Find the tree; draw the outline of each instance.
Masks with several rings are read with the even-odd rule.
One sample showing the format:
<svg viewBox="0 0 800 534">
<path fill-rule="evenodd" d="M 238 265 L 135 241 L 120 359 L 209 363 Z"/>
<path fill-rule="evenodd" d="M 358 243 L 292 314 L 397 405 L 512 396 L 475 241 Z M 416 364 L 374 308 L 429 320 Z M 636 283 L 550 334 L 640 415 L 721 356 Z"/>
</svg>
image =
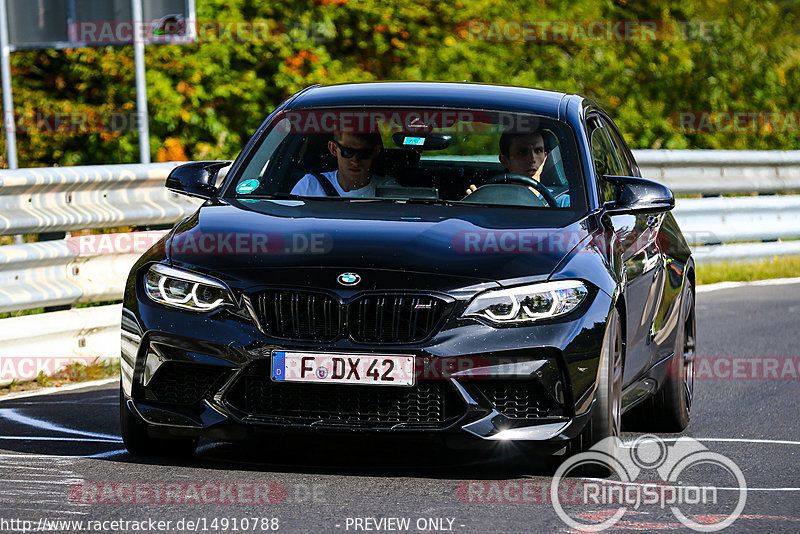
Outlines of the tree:
<svg viewBox="0 0 800 534">
<path fill-rule="evenodd" d="M 200 40 L 195 44 L 147 46 L 146 56 L 151 148 L 154 159 L 210 159 L 235 157 L 266 115 L 284 99 L 307 85 L 379 80 L 449 80 L 521 85 L 581 93 L 598 101 L 616 120 L 634 148 L 790 149 L 797 146 L 799 124 L 784 121 L 755 133 L 687 133 L 676 118 L 681 111 L 799 112 L 800 60 L 800 24 L 791 0 L 733 3 L 714 0 L 668 0 L 657 6 L 639 2 L 578 0 L 568 4 L 551 0 L 527 0 L 515 3 L 496 0 L 457 0 L 451 3 L 431 3 L 420 0 L 306 0 L 284 3 L 249 0 L 197 0 Z M 60 50 L 19 51 L 11 55 L 16 113 L 49 117 L 55 112 L 77 113 L 100 130 L 93 133 L 52 133 L 41 127 L 17 134 L 20 167 L 135 162 L 138 158 L 132 47 L 103 47 Z M 640 34 L 617 33 L 623 21 Z M 535 30 L 523 37 L 519 31 L 525 24 Z M 555 28 L 552 21 L 573 21 Z"/>
</svg>

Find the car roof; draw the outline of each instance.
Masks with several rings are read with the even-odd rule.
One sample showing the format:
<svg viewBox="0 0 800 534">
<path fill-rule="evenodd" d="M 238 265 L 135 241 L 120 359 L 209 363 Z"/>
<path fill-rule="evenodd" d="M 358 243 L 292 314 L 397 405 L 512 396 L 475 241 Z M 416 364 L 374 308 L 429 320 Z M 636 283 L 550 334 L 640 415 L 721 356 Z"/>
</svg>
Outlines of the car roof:
<svg viewBox="0 0 800 534">
<path fill-rule="evenodd" d="M 313 86 L 301 92 L 287 104 L 286 109 L 291 110 L 326 107 L 374 106 L 378 107 L 431 107 L 435 108 L 476 109 L 531 113 L 558 118 L 562 100 L 569 99 L 583 100 L 581 96 L 560 92 L 520 87 L 484 84 L 443 82 L 371 82 L 324 86 Z"/>
</svg>

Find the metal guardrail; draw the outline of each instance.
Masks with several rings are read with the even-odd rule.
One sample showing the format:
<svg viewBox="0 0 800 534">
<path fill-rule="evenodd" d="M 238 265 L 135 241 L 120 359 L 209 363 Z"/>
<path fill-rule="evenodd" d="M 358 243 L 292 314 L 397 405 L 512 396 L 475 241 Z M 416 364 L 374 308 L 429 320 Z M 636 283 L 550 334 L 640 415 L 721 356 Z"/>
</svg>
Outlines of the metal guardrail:
<svg viewBox="0 0 800 534">
<path fill-rule="evenodd" d="M 0 247 L 0 313 L 49 306 L 71 305 L 121 299 L 124 282 L 131 268 L 140 255 L 147 250 L 148 246 L 164 235 L 167 231 L 153 231 L 130 234 L 105 234 L 99 237 L 108 241 L 109 247 L 103 247 L 90 253 L 81 253 L 80 238 Z M 110 252 L 112 248 L 111 244 L 123 236 L 127 237 L 144 235 L 147 239 L 131 239 L 128 253 L 102 254 L 104 248 Z M 145 245 L 137 247 L 138 242 Z"/>
<path fill-rule="evenodd" d="M 121 304 L 51 312 L 43 314 L 9 318 L 0 320 L 0 384 L 5 384 L 17 379 L 35 379 L 40 369 L 49 375 L 73 360 L 91 364 L 94 360 L 113 361 L 120 357 L 120 326 Z"/>
<path fill-rule="evenodd" d="M 0 235 L 62 231 L 132 225 L 152 225 L 173 223 L 196 209 L 196 200 L 169 192 L 163 186 L 166 175 L 178 162 L 141 165 L 119 165 L 9 170 L 0 171 Z M 703 150 L 694 151 L 640 150 L 634 152 L 644 176 L 667 184 L 678 194 L 707 194 L 769 192 L 800 190 L 800 151 L 725 151 Z"/>
<path fill-rule="evenodd" d="M 163 186 L 167 174 L 177 163 L 142 165 L 122 165 L 0 171 L 0 235 L 64 231 L 124 226 L 172 224 L 195 211 L 199 201 L 168 192 Z M 101 250 L 85 252 L 71 239 L 0 247 L 0 312 L 121 299 L 128 270 L 147 246 L 116 254 L 103 254 Z M 800 253 L 800 196 L 780 195 L 678 199 L 674 212 L 698 262 L 751 258 Z M 39 356 L 53 361 L 90 360 L 96 357 L 116 358 L 119 353 L 119 304 L 54 312 L 0 320 L 0 385 L 41 364 Z M 678 194 L 800 191 L 800 152 L 666 151 L 633 151 L 645 177 L 666 183 Z M 164 232 L 147 232 L 148 244 Z"/>
<path fill-rule="evenodd" d="M 641 169 L 643 176 L 666 184 L 677 194 L 778 193 L 776 192 L 800 191 L 800 151 L 736 151 L 714 150 L 634 150 L 634 156 Z"/>
<path fill-rule="evenodd" d="M 95 237 L 91 252 L 81 252 L 81 237 L 62 240 L 0 247 L 0 313 L 46 306 L 70 305 L 120 299 L 128 272 L 138 257 L 167 231 L 151 231 L 128 234 L 106 234 Z M 798 253 L 800 242 L 791 240 L 800 238 L 800 196 L 760 196 L 756 197 L 723 197 L 696 199 L 677 199 L 674 212 L 688 243 L 694 247 L 696 259 L 702 261 L 749 258 Z M 127 237 L 128 248 L 121 255 L 118 243 L 121 237 Z M 776 240 L 764 243 L 730 243 L 737 241 L 757 241 Z M 102 245 L 101 239 L 108 242 L 107 246 Z"/>
<path fill-rule="evenodd" d="M 800 238 L 800 195 L 782 195 L 778 196 L 736 197 L 720 197 L 696 199 L 678 199 L 673 212 L 689 244 L 694 245 L 717 244 L 735 242 Z"/>
<path fill-rule="evenodd" d="M 723 261 L 750 261 L 761 258 L 771 258 L 777 256 L 800 255 L 800 241 L 782 241 L 755 243 L 746 243 L 726 244 L 711 246 L 701 246 L 693 247 L 693 256 L 698 263 L 715 263 Z"/>
<path fill-rule="evenodd" d="M 196 209 L 198 203 L 190 198 L 170 192 L 163 187 L 167 173 L 180 163 L 159 163 L 153 164 L 39 168 L 0 171 L 0 235 L 64 231 L 134 225 L 153 225 L 173 223 Z"/>
</svg>

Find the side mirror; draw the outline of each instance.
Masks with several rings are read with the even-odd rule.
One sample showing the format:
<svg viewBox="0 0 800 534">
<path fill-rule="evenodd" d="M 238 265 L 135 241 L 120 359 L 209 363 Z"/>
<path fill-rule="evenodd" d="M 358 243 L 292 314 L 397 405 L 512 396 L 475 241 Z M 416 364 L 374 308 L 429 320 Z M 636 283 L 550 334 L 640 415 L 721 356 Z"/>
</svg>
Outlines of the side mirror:
<svg viewBox="0 0 800 534">
<path fill-rule="evenodd" d="M 668 187 L 656 182 L 637 177 L 615 176 L 603 176 L 604 179 L 614 184 L 616 192 L 614 202 L 605 202 L 604 207 L 608 215 L 650 213 L 659 213 L 671 210 L 675 204 L 673 193 Z"/>
<path fill-rule="evenodd" d="M 215 185 L 217 175 L 221 169 L 230 165 L 233 161 L 204 161 L 184 164 L 172 170 L 168 176 L 165 184 L 166 188 L 174 192 L 184 194 L 189 196 L 207 199 L 212 197 L 217 193 L 217 189 Z"/>
</svg>

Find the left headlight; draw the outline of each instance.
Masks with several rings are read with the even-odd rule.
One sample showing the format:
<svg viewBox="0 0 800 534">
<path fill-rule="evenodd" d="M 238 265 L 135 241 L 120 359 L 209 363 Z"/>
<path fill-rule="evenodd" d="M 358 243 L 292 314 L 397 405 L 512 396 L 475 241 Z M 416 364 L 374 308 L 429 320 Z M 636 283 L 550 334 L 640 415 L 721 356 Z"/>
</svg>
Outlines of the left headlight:
<svg viewBox="0 0 800 534">
<path fill-rule="evenodd" d="M 462 316 L 467 317 L 477 317 L 499 325 L 530 323 L 540 320 L 549 319 L 565 315 L 576 309 L 587 296 L 589 290 L 582 282 L 575 280 L 558 281 L 534 284 L 499 290 L 492 290 L 479 295 L 472 301 Z"/>
<path fill-rule="evenodd" d="M 145 277 L 144 284 L 147 296 L 152 300 L 158 303 L 177 308 L 200 312 L 211 311 L 227 304 L 234 304 L 233 299 L 228 290 L 223 284 L 215 280 L 192 273 L 160 264 L 155 264 L 150 267 Z"/>
</svg>

